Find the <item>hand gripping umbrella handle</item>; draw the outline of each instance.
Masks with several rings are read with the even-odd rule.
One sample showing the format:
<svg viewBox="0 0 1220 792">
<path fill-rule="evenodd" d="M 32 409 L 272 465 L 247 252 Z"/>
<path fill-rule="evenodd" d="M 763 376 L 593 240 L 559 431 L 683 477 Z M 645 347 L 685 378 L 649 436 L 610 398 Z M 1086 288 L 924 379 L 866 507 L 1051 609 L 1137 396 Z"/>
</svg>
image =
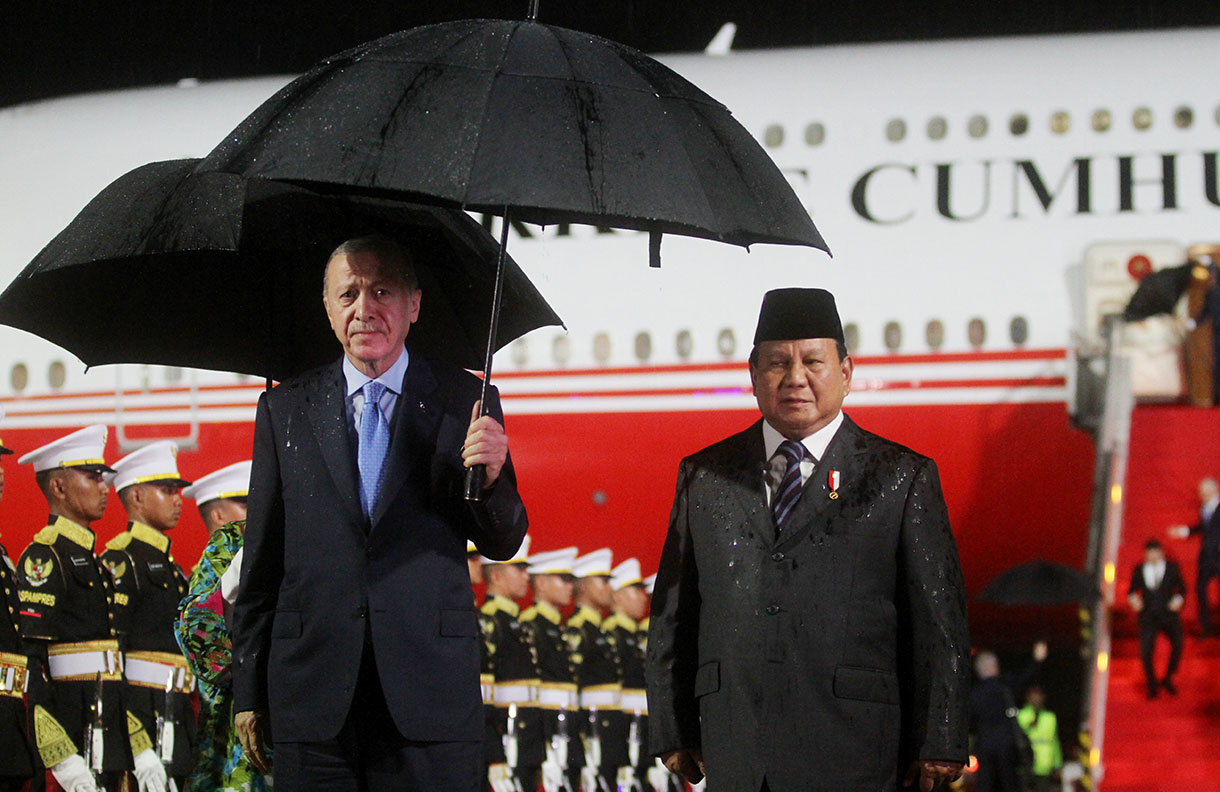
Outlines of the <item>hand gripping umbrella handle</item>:
<svg viewBox="0 0 1220 792">
<path fill-rule="evenodd" d="M 488 402 L 487 398 L 491 375 L 493 356 L 495 349 L 503 286 L 505 262 L 507 255 L 508 234 L 511 223 L 509 206 L 505 206 L 502 218 L 500 246 L 498 254 L 484 371 L 481 389 L 480 416 L 488 415 Z M 466 468 L 464 480 L 464 498 L 468 501 L 481 501 L 484 496 L 485 465 L 474 465 Z"/>
</svg>

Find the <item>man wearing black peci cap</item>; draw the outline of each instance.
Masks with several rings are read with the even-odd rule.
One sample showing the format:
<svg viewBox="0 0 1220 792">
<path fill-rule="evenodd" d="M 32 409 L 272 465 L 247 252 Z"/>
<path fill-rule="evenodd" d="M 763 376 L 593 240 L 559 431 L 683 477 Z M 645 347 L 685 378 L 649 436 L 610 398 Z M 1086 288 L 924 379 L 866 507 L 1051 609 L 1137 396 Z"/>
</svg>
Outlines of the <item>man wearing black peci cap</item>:
<svg viewBox="0 0 1220 792">
<path fill-rule="evenodd" d="M 670 768 L 695 782 L 705 774 L 718 792 L 809 792 L 813 790 L 893 790 L 906 783 L 924 791 L 958 776 L 967 757 L 969 658 L 962 575 L 935 464 L 930 459 L 862 429 L 840 411 L 854 372 L 832 294 L 820 289 L 781 289 L 764 296 L 749 371 L 762 418 L 748 428 L 683 460 L 653 599 L 648 645 L 649 746 Z"/>
</svg>

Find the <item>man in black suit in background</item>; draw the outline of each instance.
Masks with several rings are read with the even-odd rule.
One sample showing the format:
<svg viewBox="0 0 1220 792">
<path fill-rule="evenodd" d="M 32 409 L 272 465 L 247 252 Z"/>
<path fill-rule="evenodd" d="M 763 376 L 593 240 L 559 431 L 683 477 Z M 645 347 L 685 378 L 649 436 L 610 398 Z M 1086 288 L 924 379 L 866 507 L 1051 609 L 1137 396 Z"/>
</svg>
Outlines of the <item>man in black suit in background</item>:
<svg viewBox="0 0 1220 792">
<path fill-rule="evenodd" d="M 276 789 L 474 791 L 481 789 L 484 727 L 479 682 L 479 635 L 465 556 L 467 538 L 488 558 L 509 558 L 520 544 L 528 524 L 517 490 L 498 402 L 490 403 L 490 416 L 478 417 L 479 379 L 459 368 L 404 349 L 404 340 L 422 308 L 412 261 L 394 241 L 377 236 L 351 240 L 334 251 L 325 270 L 323 303 L 345 355 L 334 363 L 288 380 L 261 396 L 257 410 L 241 590 L 235 609 L 234 673 L 236 728 L 253 761 L 264 766 L 267 726 L 275 741 Z M 463 466 L 486 465 L 486 496 L 476 503 L 463 500 Z"/>
<path fill-rule="evenodd" d="M 770 291 L 763 300 L 749 372 L 763 420 L 683 460 L 653 599 L 647 666 L 650 749 L 673 771 L 695 782 L 706 773 L 710 787 L 720 792 L 890 792 L 905 782 L 926 790 L 958 776 L 967 757 L 969 646 L 961 571 L 935 464 L 930 459 L 861 429 L 840 411 L 853 374 L 833 296 L 820 288 Z"/>
<path fill-rule="evenodd" d="M 1156 698 L 1161 687 L 1172 695 L 1178 694 L 1172 678 L 1179 664 L 1183 643 L 1183 633 L 1180 615 L 1186 589 L 1178 564 L 1166 558 L 1161 544 L 1154 538 L 1145 543 L 1144 562 L 1133 569 L 1128 598 L 1130 606 L 1137 612 L 1140 634 L 1141 658 L 1145 673 L 1148 699 Z M 1157 677 L 1153 662 L 1157 633 L 1164 633 L 1170 642 L 1171 651 L 1167 669 L 1163 677 Z"/>
<path fill-rule="evenodd" d="M 1203 637 L 1215 636 L 1215 630 L 1211 621 L 1208 588 L 1211 580 L 1220 580 L 1220 507 L 1220 486 L 1215 478 L 1208 477 L 1199 481 L 1198 496 L 1200 504 L 1199 520 L 1192 526 L 1177 525 L 1169 528 L 1169 535 L 1183 539 L 1199 534 L 1201 541 L 1198 555 L 1196 587 L 1200 632 Z"/>
</svg>

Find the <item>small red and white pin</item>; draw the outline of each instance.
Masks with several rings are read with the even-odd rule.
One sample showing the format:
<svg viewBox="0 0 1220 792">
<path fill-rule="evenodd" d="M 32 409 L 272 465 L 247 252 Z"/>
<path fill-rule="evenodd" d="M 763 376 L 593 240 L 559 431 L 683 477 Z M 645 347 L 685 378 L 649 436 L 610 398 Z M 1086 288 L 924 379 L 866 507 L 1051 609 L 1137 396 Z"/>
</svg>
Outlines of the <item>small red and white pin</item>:
<svg viewBox="0 0 1220 792">
<path fill-rule="evenodd" d="M 839 490 L 841 482 L 841 475 L 839 470 L 831 469 L 828 474 L 828 478 L 829 498 L 833 500 L 839 498 Z"/>
</svg>

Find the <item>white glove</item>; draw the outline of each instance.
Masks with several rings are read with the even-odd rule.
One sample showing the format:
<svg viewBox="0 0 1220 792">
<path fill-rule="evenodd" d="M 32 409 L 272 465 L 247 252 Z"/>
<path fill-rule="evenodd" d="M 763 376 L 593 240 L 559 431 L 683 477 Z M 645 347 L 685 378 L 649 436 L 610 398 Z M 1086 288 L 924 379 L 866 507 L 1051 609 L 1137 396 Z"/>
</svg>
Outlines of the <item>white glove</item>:
<svg viewBox="0 0 1220 792">
<path fill-rule="evenodd" d="M 97 792 L 97 787 L 91 772 L 84 760 L 79 754 L 73 754 L 51 768 L 51 772 L 58 783 L 66 792 Z"/>
<path fill-rule="evenodd" d="M 508 765 L 504 763 L 496 763 L 488 766 L 488 779 L 492 792 L 515 792 L 516 789 L 515 780 Z"/>
<path fill-rule="evenodd" d="M 590 737 L 585 739 L 584 750 L 585 748 L 585 766 L 600 767 L 602 755 L 600 737 Z"/>
<path fill-rule="evenodd" d="M 586 765 L 581 769 L 581 788 L 586 792 L 597 792 L 601 787 L 599 783 L 598 767 Z"/>
<path fill-rule="evenodd" d="M 558 792 L 562 789 L 564 776 L 563 770 L 558 763 L 553 758 L 549 758 L 541 765 L 542 775 L 542 784 L 545 792 Z M 548 754 L 552 753 L 548 748 Z"/>
<path fill-rule="evenodd" d="M 240 587 L 240 573 L 244 546 L 237 551 L 229 566 L 221 577 L 221 591 L 223 599 L 231 605 L 235 604 Z"/>
<path fill-rule="evenodd" d="M 149 748 L 134 756 L 134 774 L 138 782 L 139 792 L 166 792 L 167 780 L 165 769 L 157 755 L 153 749 Z"/>
<path fill-rule="evenodd" d="M 634 790 L 637 788 L 634 768 L 629 766 L 620 766 L 617 771 L 616 778 L 616 783 L 619 790 Z"/>
<path fill-rule="evenodd" d="M 657 759 L 657 763 L 650 767 L 647 773 L 647 780 L 653 792 L 668 792 L 669 788 L 670 772 Z"/>
</svg>

